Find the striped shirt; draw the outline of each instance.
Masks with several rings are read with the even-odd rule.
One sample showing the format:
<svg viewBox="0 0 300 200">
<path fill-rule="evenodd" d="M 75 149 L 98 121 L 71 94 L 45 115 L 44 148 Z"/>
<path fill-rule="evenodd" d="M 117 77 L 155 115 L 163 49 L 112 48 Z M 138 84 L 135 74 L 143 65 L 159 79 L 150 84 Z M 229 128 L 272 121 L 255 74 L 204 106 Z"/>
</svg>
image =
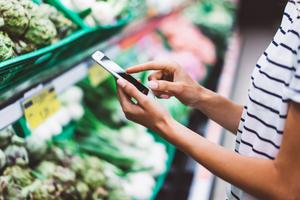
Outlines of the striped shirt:
<svg viewBox="0 0 300 200">
<path fill-rule="evenodd" d="M 280 27 L 267 49 L 259 59 L 252 74 L 250 87 L 248 91 L 248 99 L 241 118 L 238 130 L 236 141 L 235 151 L 240 154 L 246 156 L 274 160 L 279 151 L 284 133 L 284 128 L 287 116 L 288 108 L 288 103 L 292 101 L 300 103 L 300 2 L 289 1 L 285 9 Z M 232 185 L 227 195 L 228 199 L 235 199 L 251 200 L 255 198 Z"/>
</svg>

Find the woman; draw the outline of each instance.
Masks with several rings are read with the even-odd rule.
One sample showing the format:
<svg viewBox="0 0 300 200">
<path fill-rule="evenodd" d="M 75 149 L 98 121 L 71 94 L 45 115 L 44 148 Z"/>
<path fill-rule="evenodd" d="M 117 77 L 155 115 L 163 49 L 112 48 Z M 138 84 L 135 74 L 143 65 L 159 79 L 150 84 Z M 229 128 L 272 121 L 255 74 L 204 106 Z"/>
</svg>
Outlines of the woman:
<svg viewBox="0 0 300 200">
<path fill-rule="evenodd" d="M 128 73 L 135 73 L 147 70 L 156 70 L 149 78 L 149 86 L 158 97 L 167 99 L 173 96 L 177 98 L 183 103 L 191 107 L 198 109 L 210 118 L 237 135 L 235 152 L 226 150 L 222 147 L 212 143 L 177 122 L 161 107 L 152 100 L 138 91 L 133 85 L 122 79 L 117 80 L 119 99 L 127 118 L 153 130 L 191 156 L 197 161 L 218 176 L 232 184 L 231 190 L 228 194 L 228 199 L 277 199 L 281 200 L 292 199 L 300 199 L 300 58 L 300 3 L 293 1 L 289 1 L 285 10 L 281 25 L 273 40 L 259 60 L 252 74 L 247 103 L 245 107 L 238 105 L 199 85 L 188 76 L 175 62 L 153 62 L 132 67 L 127 70 Z M 138 104 L 132 103 L 131 98 L 137 99 Z"/>
</svg>

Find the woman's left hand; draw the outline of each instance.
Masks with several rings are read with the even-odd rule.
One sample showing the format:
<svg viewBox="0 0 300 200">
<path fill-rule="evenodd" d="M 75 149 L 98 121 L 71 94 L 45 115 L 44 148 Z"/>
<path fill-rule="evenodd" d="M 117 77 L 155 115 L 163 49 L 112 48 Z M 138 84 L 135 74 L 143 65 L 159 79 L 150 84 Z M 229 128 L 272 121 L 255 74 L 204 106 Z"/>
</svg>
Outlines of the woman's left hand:
<svg viewBox="0 0 300 200">
<path fill-rule="evenodd" d="M 168 112 L 158 104 L 150 98 L 142 93 L 134 86 L 129 82 L 124 79 L 120 78 L 117 81 L 117 91 L 119 100 L 126 117 L 128 119 L 144 126 L 151 129 L 159 134 L 161 132 L 161 128 L 165 126 L 171 118 Z M 134 103 L 132 100 L 133 97 L 138 103 Z"/>
</svg>

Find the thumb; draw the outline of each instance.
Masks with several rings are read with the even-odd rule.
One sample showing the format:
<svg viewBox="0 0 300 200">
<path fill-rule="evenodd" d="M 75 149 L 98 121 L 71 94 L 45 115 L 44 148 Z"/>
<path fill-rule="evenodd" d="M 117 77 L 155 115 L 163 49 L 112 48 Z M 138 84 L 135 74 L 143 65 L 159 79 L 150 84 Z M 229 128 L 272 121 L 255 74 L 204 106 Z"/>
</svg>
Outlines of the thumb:
<svg viewBox="0 0 300 200">
<path fill-rule="evenodd" d="M 149 84 L 150 89 L 157 92 L 165 93 L 174 95 L 178 93 L 179 89 L 180 88 L 179 83 L 167 81 L 161 80 L 152 80 L 154 81 L 149 81 L 148 86 Z"/>
</svg>

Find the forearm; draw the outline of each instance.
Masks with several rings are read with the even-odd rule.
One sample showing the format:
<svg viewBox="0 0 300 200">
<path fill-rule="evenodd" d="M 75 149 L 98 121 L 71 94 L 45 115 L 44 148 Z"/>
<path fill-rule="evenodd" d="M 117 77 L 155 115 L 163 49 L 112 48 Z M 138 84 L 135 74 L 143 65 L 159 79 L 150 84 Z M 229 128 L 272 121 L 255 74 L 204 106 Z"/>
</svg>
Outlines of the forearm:
<svg viewBox="0 0 300 200">
<path fill-rule="evenodd" d="M 285 195 L 283 189 L 281 192 L 281 186 L 284 181 L 273 162 L 275 161 L 246 157 L 227 150 L 217 145 L 212 143 L 178 123 L 172 120 L 167 122 L 167 125 L 161 126 L 160 128 L 162 136 L 193 158 L 216 175 L 249 193 L 261 199 L 276 199 Z"/>
<path fill-rule="evenodd" d="M 243 110 L 241 105 L 236 104 L 228 99 L 225 98 L 220 95 L 202 87 L 200 87 L 198 93 L 198 99 L 199 99 L 195 105 L 193 107 L 200 110 L 202 112 L 209 118 L 211 119 L 233 133 L 236 133 L 238 128 L 239 122 L 242 114 L 242 110 Z"/>
</svg>

